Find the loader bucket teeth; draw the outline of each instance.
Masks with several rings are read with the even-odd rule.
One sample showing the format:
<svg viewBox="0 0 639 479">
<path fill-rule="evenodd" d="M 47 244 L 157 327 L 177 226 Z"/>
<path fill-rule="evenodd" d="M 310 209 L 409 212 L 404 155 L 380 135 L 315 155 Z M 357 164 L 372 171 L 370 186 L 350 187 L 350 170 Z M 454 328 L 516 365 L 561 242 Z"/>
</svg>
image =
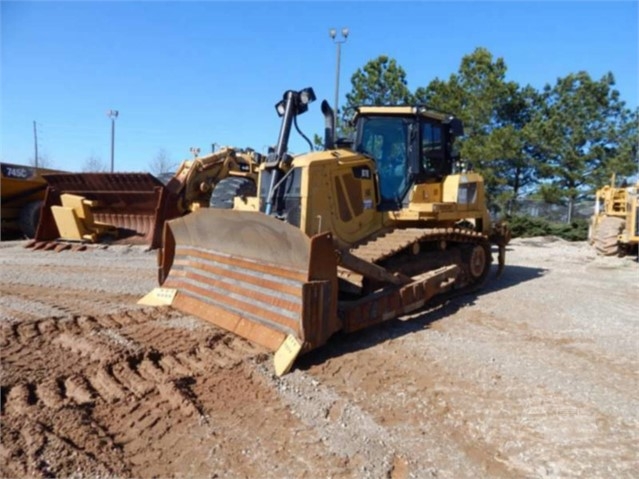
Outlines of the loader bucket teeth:
<svg viewBox="0 0 639 479">
<path fill-rule="evenodd" d="M 324 234 L 309 238 L 298 229 L 286 223 L 260 213 L 213 209 L 203 209 L 165 223 L 164 245 L 159 254 L 160 281 L 163 287 L 178 291 L 171 305 L 180 310 L 199 317 L 274 351 L 278 349 L 289 335 L 295 337 L 307 350 L 321 345 L 338 327 L 336 312 L 337 306 L 337 268 L 331 234 Z"/>
<path fill-rule="evenodd" d="M 152 175 L 145 173 L 78 173 L 76 174 L 56 174 L 44 176 L 48 184 L 44 205 L 35 238 L 37 242 L 57 240 L 61 235 L 51 208 L 62 205 L 61 198 L 63 194 L 77 195 L 91 203 L 91 213 L 96 223 L 114 226 L 116 242 L 131 244 L 148 244 L 152 250 L 161 246 L 161 234 L 164 221 L 178 216 L 177 198 Z"/>
</svg>

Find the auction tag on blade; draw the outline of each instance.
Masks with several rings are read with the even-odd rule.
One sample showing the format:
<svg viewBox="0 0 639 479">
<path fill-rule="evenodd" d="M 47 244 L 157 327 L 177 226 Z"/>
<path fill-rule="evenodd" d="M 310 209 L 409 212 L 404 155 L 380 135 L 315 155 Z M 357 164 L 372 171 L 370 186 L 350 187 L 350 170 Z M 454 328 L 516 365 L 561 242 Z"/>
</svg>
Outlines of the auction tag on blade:
<svg viewBox="0 0 639 479">
<path fill-rule="evenodd" d="M 281 376 L 290 370 L 296 358 L 299 354 L 302 348 L 302 343 L 297 338 L 292 335 L 288 335 L 274 355 L 274 362 L 275 372 L 277 376 Z"/>
<path fill-rule="evenodd" d="M 177 293 L 176 289 L 158 287 L 153 289 L 152 291 L 139 300 L 137 304 L 153 306 L 171 305 Z"/>
</svg>

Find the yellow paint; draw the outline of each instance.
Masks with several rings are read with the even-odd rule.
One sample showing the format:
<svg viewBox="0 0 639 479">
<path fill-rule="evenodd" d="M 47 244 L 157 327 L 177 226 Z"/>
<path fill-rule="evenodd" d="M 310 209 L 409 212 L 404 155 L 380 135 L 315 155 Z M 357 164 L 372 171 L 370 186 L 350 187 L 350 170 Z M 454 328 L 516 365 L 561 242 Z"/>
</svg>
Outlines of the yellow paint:
<svg viewBox="0 0 639 479">
<path fill-rule="evenodd" d="M 295 337 L 289 334 L 280 347 L 276 352 L 274 356 L 274 364 L 276 375 L 281 376 L 289 372 L 295 360 L 299 354 L 302 348 L 302 343 Z"/>
<path fill-rule="evenodd" d="M 171 305 L 177 293 L 177 289 L 165 288 L 154 288 L 154 289 L 138 301 L 137 304 L 151 306 L 158 306 Z"/>
<path fill-rule="evenodd" d="M 95 221 L 93 215 L 91 208 L 96 206 L 98 202 L 88 200 L 81 196 L 69 194 L 60 195 L 62 206 L 51 206 L 51 210 L 61 239 L 73 241 L 84 241 L 96 242 L 100 235 L 107 233 L 116 234 L 115 226 Z"/>
</svg>

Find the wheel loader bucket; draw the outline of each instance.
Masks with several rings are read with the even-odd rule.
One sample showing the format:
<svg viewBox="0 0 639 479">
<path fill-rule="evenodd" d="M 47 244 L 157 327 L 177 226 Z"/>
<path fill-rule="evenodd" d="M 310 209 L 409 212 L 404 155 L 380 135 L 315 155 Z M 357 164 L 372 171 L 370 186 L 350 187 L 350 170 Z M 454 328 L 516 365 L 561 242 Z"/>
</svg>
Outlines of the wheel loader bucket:
<svg viewBox="0 0 639 479">
<path fill-rule="evenodd" d="M 91 204 L 91 214 L 96 223 L 112 226 L 116 232 L 114 242 L 126 244 L 148 244 L 152 250 L 161 246 L 161 234 L 164 221 L 179 216 L 177 197 L 163 186 L 162 182 L 149 173 L 80 173 L 44 175 L 48 185 L 43 208 L 35 239 L 37 241 L 51 241 L 62 237 L 51 207 L 62 205 L 61 198 L 63 194 L 78 195 Z"/>
<path fill-rule="evenodd" d="M 337 261 L 331 235 L 327 233 L 309 238 L 296 227 L 261 213 L 214 209 L 201 209 L 191 214 L 165 223 L 162 247 L 158 255 L 160 283 L 163 291 L 174 291 L 169 295 L 172 306 L 182 311 L 199 317 L 274 351 L 296 344 L 303 350 L 309 350 L 324 344 L 330 335 L 340 328 L 337 312 Z"/>
</svg>

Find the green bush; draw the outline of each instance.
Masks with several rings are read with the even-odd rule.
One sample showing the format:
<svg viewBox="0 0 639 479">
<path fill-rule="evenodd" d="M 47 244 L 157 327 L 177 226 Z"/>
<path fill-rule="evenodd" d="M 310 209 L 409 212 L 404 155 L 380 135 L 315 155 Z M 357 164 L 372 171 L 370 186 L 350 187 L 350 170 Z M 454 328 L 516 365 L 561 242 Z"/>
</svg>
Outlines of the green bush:
<svg viewBox="0 0 639 479">
<path fill-rule="evenodd" d="M 587 239 L 588 229 L 588 221 L 583 219 L 577 219 L 570 223 L 559 223 L 546 220 L 542 218 L 520 215 L 512 216 L 508 221 L 511 229 L 513 238 L 520 237 L 551 236 L 556 236 L 569 241 L 583 241 Z"/>
</svg>

